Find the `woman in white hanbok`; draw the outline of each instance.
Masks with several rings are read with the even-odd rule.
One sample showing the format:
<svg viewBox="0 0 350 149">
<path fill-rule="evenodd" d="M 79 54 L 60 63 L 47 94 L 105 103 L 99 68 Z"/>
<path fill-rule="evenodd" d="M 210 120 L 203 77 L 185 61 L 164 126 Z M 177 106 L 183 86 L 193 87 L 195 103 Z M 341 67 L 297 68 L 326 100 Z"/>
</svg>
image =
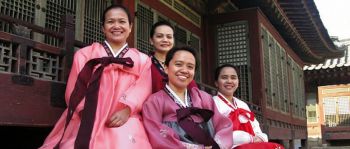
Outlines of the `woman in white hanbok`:
<svg viewBox="0 0 350 149">
<path fill-rule="evenodd" d="M 254 114 L 249 108 L 247 104 L 243 101 L 233 96 L 239 84 L 239 80 L 236 69 L 233 65 L 228 64 L 224 64 L 216 69 L 215 76 L 215 84 L 218 89 L 218 94 L 215 96 L 213 98 L 220 113 L 225 116 L 230 118 L 233 124 L 233 128 L 232 129 L 234 148 L 239 146 L 244 147 L 241 145 L 250 144 L 251 147 L 255 143 L 257 148 L 262 148 L 263 146 L 270 146 L 275 147 L 280 145 L 273 143 L 262 143 L 264 142 L 268 142 L 268 136 L 262 132 L 260 128 L 259 123 L 254 116 Z M 265 148 L 271 148 L 267 147 Z"/>
</svg>

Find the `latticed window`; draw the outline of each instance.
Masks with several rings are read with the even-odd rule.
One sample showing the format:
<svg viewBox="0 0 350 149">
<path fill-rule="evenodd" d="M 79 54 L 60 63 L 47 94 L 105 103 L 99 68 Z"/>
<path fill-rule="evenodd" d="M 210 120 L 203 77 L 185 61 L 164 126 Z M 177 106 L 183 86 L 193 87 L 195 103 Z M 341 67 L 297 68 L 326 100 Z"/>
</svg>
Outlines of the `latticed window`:
<svg viewBox="0 0 350 149">
<path fill-rule="evenodd" d="M 323 99 L 324 113 L 325 125 L 328 127 L 333 127 L 337 126 L 336 113 L 337 113 L 336 110 L 336 106 L 337 106 L 336 102 L 336 98 L 331 97 L 327 97 Z"/>
<path fill-rule="evenodd" d="M 271 79 L 274 80 L 270 83 L 272 90 L 272 100 L 273 108 L 275 109 L 279 109 L 279 93 L 280 93 L 278 81 L 279 79 L 278 73 L 279 69 L 277 66 L 277 61 L 279 60 L 277 57 L 277 49 L 276 51 L 277 44 L 276 40 L 271 36 L 269 36 L 270 42 L 269 41 L 270 51 L 270 56 L 271 60 L 270 65 Z"/>
<path fill-rule="evenodd" d="M 289 56 L 291 67 L 292 87 L 291 91 L 292 103 L 293 115 L 300 117 L 305 117 L 305 108 L 304 110 L 305 105 L 304 100 L 305 100 L 304 87 L 304 82 L 303 71 L 301 67 L 291 58 Z"/>
<path fill-rule="evenodd" d="M 166 21 L 168 20 L 164 17 L 160 15 L 158 17 L 158 21 Z"/>
<path fill-rule="evenodd" d="M 350 96 L 342 96 L 338 97 L 327 97 L 323 98 L 323 102 L 324 114 L 325 124 L 327 127 L 346 126 L 350 126 Z"/>
<path fill-rule="evenodd" d="M 250 68 L 249 60 L 248 33 L 248 25 L 246 21 L 240 21 L 238 22 L 234 22 L 223 24 L 217 25 L 216 29 L 218 41 L 217 47 L 218 51 L 218 56 L 217 58 L 219 66 L 226 63 L 234 65 L 238 69 L 239 73 L 239 77 L 240 85 L 236 92 L 236 96 L 242 100 L 251 101 L 251 86 L 250 88 L 251 80 L 250 73 L 247 68 Z"/>
<path fill-rule="evenodd" d="M 293 115 L 298 115 L 298 98 L 297 100 L 298 95 L 296 94 L 298 94 L 298 90 L 299 90 L 297 87 L 298 85 L 296 71 L 296 67 L 294 62 L 292 58 L 290 56 L 289 59 L 291 66 L 292 70 L 291 68 L 291 76 L 292 80 L 291 83 L 292 86 L 291 93 L 292 91 L 291 96 L 291 108 L 293 111 Z"/>
<path fill-rule="evenodd" d="M 310 104 L 312 105 L 308 105 L 307 108 L 307 121 L 310 122 L 317 122 L 317 114 L 316 110 L 317 112 L 316 107 L 317 107 L 316 104 Z"/>
<path fill-rule="evenodd" d="M 306 99 L 305 94 L 305 86 L 304 81 L 305 83 L 304 79 L 304 75 L 302 67 L 299 67 L 298 72 L 299 70 L 299 82 L 300 82 L 299 86 L 300 90 L 299 95 L 300 107 L 299 111 L 300 109 L 300 117 L 302 118 L 306 118 L 305 99 Z"/>
<path fill-rule="evenodd" d="M 181 28 L 182 27 L 175 26 L 175 34 L 174 32 L 175 44 L 176 46 L 180 46 L 187 45 L 187 35 L 186 30 Z"/>
<path fill-rule="evenodd" d="M 78 39 L 86 43 L 91 43 L 97 41 L 103 41 L 104 37 L 103 33 L 101 29 L 101 18 L 103 10 L 107 7 L 112 4 L 112 0 L 97 1 L 93 0 L 50 0 L 37 1 L 33 0 L 0 0 L 0 10 L 2 14 L 8 15 L 15 18 L 47 28 L 55 31 L 59 31 L 61 20 L 61 16 L 68 14 L 73 15 L 75 19 L 76 29 L 77 37 L 82 37 Z M 43 40 L 44 42 L 55 46 L 59 46 L 59 40 L 55 38 L 49 36 L 45 36 Z M 10 32 L 11 30 L 9 25 L 2 22 L 0 22 L 0 30 Z M 41 42 L 40 38 L 38 38 Z"/>
<path fill-rule="evenodd" d="M 288 62 L 287 55 L 285 51 L 285 49 L 281 48 L 281 62 L 280 60 L 282 70 L 281 72 L 282 82 L 281 80 L 282 84 L 281 82 L 282 87 L 281 90 L 283 98 L 282 97 L 281 103 L 282 111 L 287 112 L 288 114 L 289 110 L 289 91 L 289 86 L 288 71 Z"/>
<path fill-rule="evenodd" d="M 282 48 L 276 39 L 262 26 L 261 28 L 262 38 L 261 36 L 263 50 L 264 70 L 264 76 L 265 86 L 266 98 L 267 106 L 273 109 L 278 110 L 284 112 L 289 112 L 289 96 L 290 94 L 289 89 L 290 83 L 288 77 L 288 61 L 287 56 L 292 60 L 286 53 L 284 48 Z"/>
<path fill-rule="evenodd" d="M 150 35 L 150 31 L 154 21 L 153 18 L 154 18 L 154 14 L 153 11 L 138 3 L 137 8 L 137 48 L 143 52 L 146 53 L 148 53 L 153 50 L 152 44 L 151 46 L 149 42 Z"/>
<path fill-rule="evenodd" d="M 148 53 L 153 50 L 153 47 L 149 42 L 150 31 L 153 24 L 158 21 L 167 21 L 171 23 L 174 27 L 174 35 L 175 45 L 178 46 L 184 45 L 188 45 L 196 49 L 198 53 L 199 59 L 200 57 L 200 38 L 194 34 L 182 27 L 178 25 L 174 25 L 174 21 L 161 14 L 155 10 L 141 3 L 138 3 L 137 6 L 137 41 L 136 45 L 139 50 L 145 53 Z M 196 81 L 200 81 L 200 67 L 197 68 L 199 68 L 196 72 L 196 76 L 195 77 Z M 184 16 L 181 11 L 177 13 L 179 13 Z"/>
<path fill-rule="evenodd" d="M 194 48 L 197 52 L 198 55 L 196 56 L 200 56 L 201 51 L 200 48 L 200 41 L 199 37 L 196 36 L 192 34 L 191 33 L 190 38 L 189 45 Z M 200 69 L 201 65 L 200 64 L 201 64 L 200 59 L 198 63 L 198 64 L 195 64 L 199 66 L 196 68 L 198 68 L 195 73 L 195 80 L 198 82 L 200 82 L 200 77 L 201 79 L 200 75 L 201 73 Z"/>
<path fill-rule="evenodd" d="M 61 16 L 67 14 L 73 15 L 75 19 L 76 29 L 75 29 L 78 39 L 88 43 L 95 41 L 102 41 L 104 38 L 101 28 L 101 18 L 103 10 L 111 4 L 112 0 L 99 1 L 89 0 L 84 1 L 82 0 L 44 0 L 40 1 L 32 0 L 0 0 L 0 10 L 2 14 L 6 15 L 58 32 L 61 24 Z M 27 53 L 25 74 L 42 79 L 59 81 L 63 81 L 62 74 L 62 62 L 63 56 L 42 51 L 28 47 L 25 52 Z M 17 72 L 17 61 L 18 51 L 15 50 L 19 47 L 17 43 L 11 43 L 4 41 L 0 41 L 0 71 L 7 72 Z M 44 42 L 54 46 L 60 46 L 59 40 L 51 37 L 48 35 L 43 36 L 37 33 L 33 33 L 29 31 L 29 36 L 25 36 L 40 42 Z M 13 33 L 10 25 L 0 21 L 0 30 L 3 31 Z"/>
<path fill-rule="evenodd" d="M 338 110 L 339 122 L 338 126 L 349 126 L 350 124 L 350 97 L 348 96 L 341 96 L 343 97 L 338 97 Z"/>
<path fill-rule="evenodd" d="M 12 43 L 7 42 L 3 41 L 0 40 L 0 71 L 5 72 L 15 72 L 16 70 L 15 71 L 16 66 L 15 66 L 17 62 L 16 53 L 17 46 L 13 46 L 15 45 Z"/>
<path fill-rule="evenodd" d="M 61 16 L 68 14 L 75 16 L 76 12 L 76 1 L 68 0 L 47 0 L 46 9 L 46 16 L 45 27 L 54 31 L 59 31 L 61 20 Z M 45 36 L 45 43 L 56 46 L 59 46 L 59 40 L 49 36 Z"/>
<path fill-rule="evenodd" d="M 262 28 L 261 32 L 262 34 L 262 38 L 264 61 L 264 73 L 265 85 L 266 99 L 266 103 L 268 107 L 272 107 L 272 91 L 270 85 L 272 85 L 268 82 L 271 82 L 270 62 L 270 58 L 269 41 L 269 37 L 266 29 Z"/>
<path fill-rule="evenodd" d="M 186 19 L 191 22 L 195 25 L 199 27 L 200 27 L 201 21 L 201 16 L 186 5 L 180 0 L 160 0 L 160 2 L 164 4 L 174 11 L 181 15 Z"/>
<path fill-rule="evenodd" d="M 10 16 L 17 19 L 31 23 L 34 23 L 35 11 L 35 0 L 0 0 L 0 13 L 6 15 Z M 0 30 L 3 31 L 7 32 L 11 32 L 11 28 L 9 24 L 4 22 L 0 21 Z"/>
<path fill-rule="evenodd" d="M 90 44 L 91 43 L 99 41 L 100 42 L 104 40 L 104 35 L 102 31 L 102 21 L 101 23 L 102 18 L 101 18 L 103 14 L 102 14 L 104 9 L 108 7 L 112 3 L 111 0 L 98 1 L 94 0 L 87 0 L 85 1 L 85 5 L 84 12 L 85 12 L 84 19 L 84 39 L 83 41 Z"/>
<path fill-rule="evenodd" d="M 156 11 L 143 4 L 139 3 L 138 2 L 137 9 L 137 48 L 144 52 L 148 53 L 149 51 L 154 49 L 153 48 L 149 42 L 149 36 L 151 28 L 154 23 L 158 21 L 167 21 L 171 23 L 175 22 L 170 19 L 160 14 Z M 199 49 L 200 42 L 198 37 L 193 34 L 189 31 L 178 25 L 173 24 L 174 28 L 174 35 L 175 45 L 178 46 L 191 44 L 190 45 L 197 49 L 198 48 Z M 187 36 L 189 35 L 193 35 L 193 37 L 191 36 Z M 195 47 L 194 44 L 198 44 Z"/>
</svg>

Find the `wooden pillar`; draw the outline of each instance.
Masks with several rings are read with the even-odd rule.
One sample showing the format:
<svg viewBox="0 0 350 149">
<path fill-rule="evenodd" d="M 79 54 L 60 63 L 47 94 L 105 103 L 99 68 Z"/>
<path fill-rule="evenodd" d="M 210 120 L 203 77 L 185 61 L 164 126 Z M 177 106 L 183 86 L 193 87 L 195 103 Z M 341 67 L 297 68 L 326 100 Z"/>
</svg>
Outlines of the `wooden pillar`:
<svg viewBox="0 0 350 149">
<path fill-rule="evenodd" d="M 60 73 L 63 73 L 59 75 L 65 78 L 62 78 L 63 81 L 66 81 L 69 75 L 70 69 L 72 64 L 74 52 L 75 31 L 74 19 L 75 18 L 71 15 L 65 15 L 61 17 L 61 23 L 59 31 L 62 33 L 63 33 L 63 39 L 62 39 L 60 47 L 64 50 L 64 53 L 61 54 L 64 55 L 63 62 L 64 70 Z"/>
</svg>

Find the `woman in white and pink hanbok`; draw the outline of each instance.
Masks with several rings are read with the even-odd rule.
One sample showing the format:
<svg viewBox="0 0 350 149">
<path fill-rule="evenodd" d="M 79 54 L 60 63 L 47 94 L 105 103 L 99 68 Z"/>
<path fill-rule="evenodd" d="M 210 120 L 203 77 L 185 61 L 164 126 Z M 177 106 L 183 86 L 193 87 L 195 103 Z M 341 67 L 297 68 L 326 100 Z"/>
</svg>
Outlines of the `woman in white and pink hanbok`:
<svg viewBox="0 0 350 149">
<path fill-rule="evenodd" d="M 240 148 L 244 149 L 257 148 L 261 149 L 268 148 L 284 148 L 278 144 L 274 143 L 269 143 L 267 135 L 261 131 L 259 124 L 255 117 L 253 113 L 245 102 L 233 96 L 239 84 L 239 80 L 236 69 L 233 65 L 228 64 L 224 64 L 216 69 L 215 76 L 215 84 L 218 89 L 218 94 L 213 97 L 214 100 L 219 112 L 225 116 L 230 118 L 233 124 L 232 130 L 233 140 L 233 148 Z"/>
</svg>

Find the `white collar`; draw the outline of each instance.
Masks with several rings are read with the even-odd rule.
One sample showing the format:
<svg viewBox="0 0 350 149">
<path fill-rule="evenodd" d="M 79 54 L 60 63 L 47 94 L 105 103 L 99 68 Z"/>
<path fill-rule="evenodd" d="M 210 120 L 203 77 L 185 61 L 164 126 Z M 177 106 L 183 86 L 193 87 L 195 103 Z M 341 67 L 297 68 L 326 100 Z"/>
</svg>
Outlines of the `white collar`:
<svg viewBox="0 0 350 149">
<path fill-rule="evenodd" d="M 231 106 L 235 109 L 239 108 L 237 106 L 237 105 L 235 97 L 231 97 L 234 98 L 232 100 L 232 104 L 222 93 L 218 92 L 217 91 L 218 95 L 219 95 L 225 99 L 223 100 L 226 100 L 228 102 L 224 104 L 228 104 L 227 103 Z"/>
<path fill-rule="evenodd" d="M 190 104 L 188 100 L 187 89 L 185 91 L 185 97 L 184 95 L 185 99 L 184 102 L 178 97 L 180 96 L 176 96 L 178 95 L 172 90 L 168 84 L 165 85 L 165 86 L 173 96 L 174 97 L 176 98 L 174 99 L 176 103 L 177 103 L 184 107 L 190 107 Z"/>
<path fill-rule="evenodd" d="M 123 44 L 125 45 L 123 46 L 119 49 L 117 53 L 114 52 L 114 51 L 108 42 L 106 40 L 103 42 L 105 42 L 109 49 L 112 53 L 114 57 L 117 57 L 120 53 L 122 50 L 123 49 L 128 45 L 127 43 Z"/>
</svg>

